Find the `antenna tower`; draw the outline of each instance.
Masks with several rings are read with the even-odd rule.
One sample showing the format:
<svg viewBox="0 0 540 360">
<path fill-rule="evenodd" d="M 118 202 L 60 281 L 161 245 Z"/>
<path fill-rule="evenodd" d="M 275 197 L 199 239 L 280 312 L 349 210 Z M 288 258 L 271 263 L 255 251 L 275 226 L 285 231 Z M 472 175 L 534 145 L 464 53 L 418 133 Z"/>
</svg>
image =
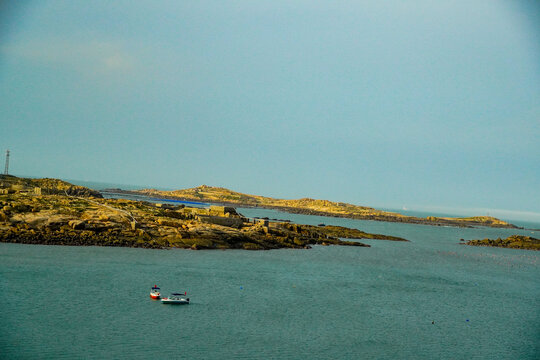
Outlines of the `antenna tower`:
<svg viewBox="0 0 540 360">
<path fill-rule="evenodd" d="M 9 164 L 9 159 L 10 153 L 8 149 L 6 152 L 5 168 L 4 175 L 8 175 L 9 173 L 8 174 Z"/>
</svg>

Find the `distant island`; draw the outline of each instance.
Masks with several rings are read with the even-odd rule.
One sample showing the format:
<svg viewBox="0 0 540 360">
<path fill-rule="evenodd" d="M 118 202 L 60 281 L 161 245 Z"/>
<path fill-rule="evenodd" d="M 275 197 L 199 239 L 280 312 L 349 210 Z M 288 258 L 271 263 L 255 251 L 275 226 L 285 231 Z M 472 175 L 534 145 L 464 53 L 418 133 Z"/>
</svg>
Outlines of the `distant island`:
<svg viewBox="0 0 540 360">
<path fill-rule="evenodd" d="M 439 226 L 445 226 L 468 227 L 481 226 L 503 228 L 518 228 L 517 226 L 490 216 L 480 216 L 459 218 L 430 216 L 423 218 L 405 215 L 347 203 L 305 198 L 294 200 L 277 199 L 269 197 L 239 193 L 225 188 L 203 185 L 198 187 L 182 190 L 164 191 L 153 189 L 146 189 L 131 191 L 116 189 L 108 189 L 108 191 L 178 200 L 191 201 L 196 201 L 241 207 L 257 207 L 280 210 L 291 213 L 356 219 L 419 224 Z"/>
<path fill-rule="evenodd" d="M 356 241 L 346 241 L 339 238 L 360 239 L 364 238 L 397 241 L 408 241 L 400 237 L 366 233 L 359 230 L 336 226 L 316 226 L 292 224 L 288 222 L 274 222 L 263 219 L 247 219 L 230 206 L 211 206 L 207 208 L 187 207 L 183 205 L 156 204 L 151 202 L 120 199 L 104 199 L 99 192 L 56 179 L 31 179 L 0 175 L 0 242 L 55 245 L 87 245 L 156 248 L 224 249 L 260 250 L 286 248 L 308 248 L 312 245 L 370 246 Z"/>
<path fill-rule="evenodd" d="M 464 244 L 475 246 L 483 246 L 500 247 L 517 249 L 536 250 L 540 250 L 540 240 L 529 236 L 516 235 L 512 235 L 504 239 L 500 238 L 494 239 L 470 240 Z"/>
</svg>

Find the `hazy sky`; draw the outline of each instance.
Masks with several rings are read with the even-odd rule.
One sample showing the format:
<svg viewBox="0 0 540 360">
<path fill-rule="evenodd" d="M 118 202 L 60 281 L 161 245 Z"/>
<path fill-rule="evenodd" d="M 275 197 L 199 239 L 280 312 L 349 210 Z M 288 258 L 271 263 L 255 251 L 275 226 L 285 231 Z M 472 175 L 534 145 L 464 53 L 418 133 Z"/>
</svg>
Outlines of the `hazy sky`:
<svg viewBox="0 0 540 360">
<path fill-rule="evenodd" d="M 447 1 L 32 1 L 0 2 L 0 142 L 2 171 L 5 148 L 11 150 L 10 174 L 42 176 L 182 189 L 203 184 L 228 187 L 236 191 L 285 198 L 313 197 L 377 207 L 421 209 L 460 209 L 498 215 L 497 209 L 516 211 L 521 218 L 540 219 L 540 7 L 536 1 L 498 0 Z"/>
</svg>

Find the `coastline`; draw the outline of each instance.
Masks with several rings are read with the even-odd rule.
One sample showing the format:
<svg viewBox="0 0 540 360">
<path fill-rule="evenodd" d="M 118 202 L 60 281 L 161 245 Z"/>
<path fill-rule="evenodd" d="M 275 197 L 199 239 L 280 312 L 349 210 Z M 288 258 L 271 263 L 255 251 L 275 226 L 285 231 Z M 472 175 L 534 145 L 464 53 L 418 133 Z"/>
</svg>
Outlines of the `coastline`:
<svg viewBox="0 0 540 360">
<path fill-rule="evenodd" d="M 212 206 L 204 208 L 181 205 L 159 204 L 143 201 L 120 199 L 105 199 L 101 195 L 78 187 L 77 191 L 61 190 L 65 188 L 70 189 L 71 184 L 59 180 L 53 183 L 57 185 L 58 189 L 49 188 L 51 194 L 42 195 L 36 186 L 30 193 L 29 188 L 44 180 L 18 179 L 27 187 L 17 186 L 0 195 L 0 242 L 57 245 L 87 245 L 156 248 L 215 249 L 231 249 L 264 250 L 284 248 L 307 249 L 314 245 L 370 246 L 357 241 L 346 241 L 339 238 L 358 239 L 364 238 L 397 241 L 408 241 L 401 238 L 379 234 L 371 234 L 355 229 L 340 227 L 304 225 L 261 219 L 249 219 L 238 213 L 232 206 Z"/>
<path fill-rule="evenodd" d="M 481 240 L 477 239 L 469 240 L 465 242 L 466 245 L 475 246 L 497 247 L 506 248 L 527 250 L 540 251 L 540 240 L 529 236 L 517 235 L 512 235 L 504 239 L 502 238 L 492 239 L 486 238 Z"/>
<path fill-rule="evenodd" d="M 350 212 L 334 212 L 318 210 L 305 207 L 299 207 L 265 204 L 256 204 L 249 202 L 218 200 L 206 197 L 198 198 L 173 195 L 174 191 L 130 190 L 116 189 L 104 189 L 99 192 L 109 194 L 125 194 L 135 196 L 159 197 L 161 200 L 173 201 L 192 202 L 196 200 L 202 203 L 213 204 L 236 207 L 255 208 L 271 209 L 290 213 L 308 215 L 366 220 L 386 222 L 408 223 L 413 224 L 436 226 L 448 226 L 465 228 L 482 227 L 504 228 L 523 229 L 521 227 L 489 217 L 478 216 L 476 217 L 458 218 L 438 217 L 430 216 L 423 218 L 379 210 L 374 210 L 372 214 L 363 215 Z M 201 188 L 212 189 L 212 187 L 202 186 Z M 371 209 L 371 208 L 360 207 L 360 208 Z M 323 200 L 313 200 L 316 201 L 325 201 Z M 271 199 L 278 201 L 280 199 Z"/>
</svg>

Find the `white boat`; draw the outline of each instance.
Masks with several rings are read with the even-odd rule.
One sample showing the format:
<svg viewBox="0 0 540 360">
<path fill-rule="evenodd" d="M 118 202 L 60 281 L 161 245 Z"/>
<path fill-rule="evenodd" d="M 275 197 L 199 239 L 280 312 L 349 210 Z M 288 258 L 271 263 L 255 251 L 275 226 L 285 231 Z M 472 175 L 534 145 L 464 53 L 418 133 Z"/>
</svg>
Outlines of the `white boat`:
<svg viewBox="0 0 540 360">
<path fill-rule="evenodd" d="M 189 304 L 190 300 L 189 298 L 185 297 L 186 293 L 183 294 L 179 293 L 172 293 L 169 297 L 165 297 L 161 298 L 161 302 L 164 304 Z"/>
</svg>

